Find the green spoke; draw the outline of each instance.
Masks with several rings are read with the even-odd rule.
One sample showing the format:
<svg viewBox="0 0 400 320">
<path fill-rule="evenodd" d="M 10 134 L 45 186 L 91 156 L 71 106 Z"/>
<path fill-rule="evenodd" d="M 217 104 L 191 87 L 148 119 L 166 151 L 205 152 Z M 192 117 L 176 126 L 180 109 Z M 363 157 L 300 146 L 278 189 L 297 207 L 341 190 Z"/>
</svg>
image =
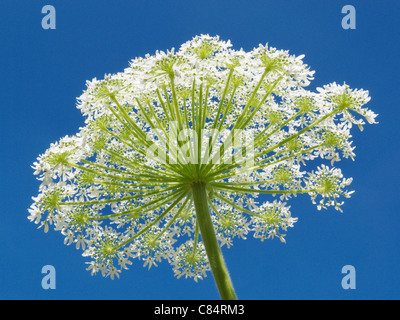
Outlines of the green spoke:
<svg viewBox="0 0 400 320">
<path fill-rule="evenodd" d="M 219 183 L 211 182 L 213 183 L 209 183 L 215 188 L 221 190 L 225 190 L 233 192 L 238 191 L 236 192 L 252 193 L 273 194 L 294 194 L 305 193 L 318 192 L 322 191 L 322 189 L 318 189 L 298 190 L 266 190 L 260 189 L 260 190 L 248 188 L 243 188 L 232 186 L 230 186 L 225 183 Z"/>
<path fill-rule="evenodd" d="M 179 195 L 175 201 L 165 209 L 163 213 L 157 217 L 154 221 L 141 230 L 135 235 L 127 240 L 118 245 L 118 249 L 126 245 L 134 240 L 144 233 L 157 223 L 164 217 L 168 214 L 168 212 L 172 210 L 186 195 L 185 191 L 184 193 L 179 194 Z"/>
<path fill-rule="evenodd" d="M 179 181 L 184 177 L 178 173 L 180 172 L 174 173 L 176 172 L 172 173 L 165 171 L 167 170 L 160 170 L 149 166 L 142 163 L 137 163 L 132 161 L 113 151 L 108 149 L 104 149 L 106 150 L 111 154 L 114 156 L 118 157 L 123 160 L 125 161 L 122 162 L 132 169 L 136 170 L 140 170 L 140 172 L 139 176 L 147 176 L 152 178 L 152 177 L 161 179 L 165 179 L 169 181 Z"/>
<path fill-rule="evenodd" d="M 268 148 L 264 151 L 260 152 L 254 156 L 254 159 L 258 159 L 267 154 L 278 148 L 308 131 L 314 127 L 318 124 L 330 117 L 335 115 L 338 111 L 339 110 L 335 109 L 334 110 L 324 116 L 308 126 L 296 133 L 287 138 L 286 138 L 277 144 Z M 215 169 L 210 176 L 211 177 L 215 176 L 217 174 L 225 172 L 231 170 L 240 166 L 244 163 L 239 161 L 235 163 L 227 165 L 221 165 L 220 168 Z"/>
<path fill-rule="evenodd" d="M 123 117 L 129 124 L 134 130 L 137 134 L 136 137 L 140 139 L 140 140 L 144 142 L 144 145 L 148 145 L 148 142 L 146 138 L 146 133 L 141 129 L 137 126 L 137 125 L 126 112 L 122 106 L 120 104 L 115 97 L 114 95 L 113 97 L 111 97 L 112 100 L 116 105 Z"/>
<path fill-rule="evenodd" d="M 173 193 L 168 193 L 167 195 L 161 196 L 160 197 L 149 202 L 143 205 L 137 207 L 133 209 L 128 210 L 118 213 L 97 217 L 92 218 L 89 220 L 103 220 L 115 218 L 128 215 L 132 215 L 134 213 L 146 210 L 147 212 L 161 208 L 164 205 L 173 201 L 176 197 L 177 196 L 175 192 Z M 183 189 L 178 189 L 178 193 Z"/>
<path fill-rule="evenodd" d="M 260 217 L 260 215 L 255 213 L 251 211 L 241 207 L 237 205 L 232 201 L 229 200 L 222 196 L 218 193 L 216 193 L 215 196 L 216 197 L 226 203 L 232 206 L 240 211 L 248 214 L 255 217 Z"/>
<path fill-rule="evenodd" d="M 165 86 L 163 86 L 164 93 L 166 101 L 167 109 L 168 109 L 171 116 L 171 120 L 174 121 L 178 120 L 177 119 L 177 116 L 176 116 L 174 108 L 171 105 L 170 99 L 167 91 L 167 87 Z"/>
<path fill-rule="evenodd" d="M 135 178 L 131 176 L 118 176 L 101 172 L 79 165 L 68 162 L 65 164 L 67 164 L 72 167 L 88 172 L 101 176 L 106 177 L 113 179 L 129 181 L 135 181 Z"/>
<path fill-rule="evenodd" d="M 242 173 L 247 172 L 256 171 L 272 165 L 274 165 L 280 162 L 294 158 L 303 154 L 305 154 L 324 146 L 324 144 L 318 144 L 320 145 L 313 146 L 296 153 L 291 154 L 291 155 L 274 160 L 276 161 L 267 162 L 272 160 L 278 156 L 289 151 L 284 150 L 261 161 L 254 166 L 253 167 L 240 169 L 234 172 L 229 172 L 231 170 L 235 168 L 235 166 L 228 168 L 223 169 L 214 173 L 214 174 L 210 175 L 210 180 L 215 181 L 230 178 Z M 223 175 L 218 176 L 218 174 L 222 174 Z M 225 174 L 222 173 L 229 171 Z"/>
<path fill-rule="evenodd" d="M 239 117 L 237 121 L 234 125 L 228 136 L 222 144 L 220 148 L 221 151 L 215 155 L 210 164 L 207 165 L 202 172 L 204 174 L 208 174 L 213 167 L 213 165 L 216 161 L 215 157 L 219 158 L 221 152 L 223 158 L 226 150 L 230 148 L 232 144 L 232 133 L 237 129 L 243 129 L 246 124 L 253 118 L 255 114 L 262 105 L 267 98 L 272 92 L 275 87 L 279 82 L 282 77 L 278 78 L 264 96 L 260 103 L 250 115 L 245 122 L 244 126 L 241 125 L 242 120 L 250 107 L 266 75 L 268 74 L 269 70 L 266 68 L 250 98 L 244 109 Z"/>
<path fill-rule="evenodd" d="M 165 105 L 160 93 L 159 89 L 157 87 L 156 91 L 158 98 L 164 112 L 164 113 L 168 120 L 168 122 L 171 122 L 171 118 L 169 114 L 168 110 Z"/>
<path fill-rule="evenodd" d="M 181 115 L 176 95 L 175 88 L 174 76 L 170 76 L 170 82 L 172 94 L 173 102 L 175 109 L 179 126 L 179 130 L 182 130 L 183 128 Z"/>
<path fill-rule="evenodd" d="M 173 217 L 163 229 L 157 236 L 155 239 L 159 239 L 170 227 L 176 220 L 180 215 L 185 208 L 190 199 L 191 198 L 187 196 L 185 200 L 180 207 L 177 212 Z"/>
<path fill-rule="evenodd" d="M 266 93 L 263 97 L 258 105 L 254 109 L 248 117 L 242 119 L 245 119 L 244 122 L 244 123 L 237 124 L 237 128 L 244 129 L 247 125 L 253 118 L 254 116 L 261 107 L 265 102 L 266 100 L 271 94 L 275 88 L 276 86 L 282 78 L 282 76 L 281 75 L 271 86 L 271 87 Z M 235 125 L 234 128 L 236 125 L 235 123 Z"/>
<path fill-rule="evenodd" d="M 166 191 L 170 191 L 174 189 L 177 189 L 175 185 L 171 187 L 167 187 L 162 189 L 158 189 L 153 191 L 145 190 L 139 190 L 135 191 L 135 193 L 139 193 L 132 196 L 121 198 L 117 198 L 101 200 L 87 201 L 82 201 L 72 202 L 74 201 L 62 202 L 58 204 L 61 206 L 68 206 L 87 205 L 104 204 L 111 203 L 127 201 L 135 199 L 142 198 L 144 193 L 145 193 L 146 196 L 156 195 L 161 193 L 165 193 Z"/>
<path fill-rule="evenodd" d="M 127 187 L 132 187 L 136 186 L 141 187 L 155 187 L 178 186 L 182 183 L 176 182 L 154 182 L 140 181 L 140 185 L 136 185 L 132 183 L 121 183 L 109 181 L 98 180 L 94 180 L 93 183 L 95 183 L 104 185 L 111 185 Z M 123 189 L 126 190 L 128 189 Z"/>
<path fill-rule="evenodd" d="M 224 90 L 218 106 L 218 110 L 216 115 L 214 119 L 213 128 L 215 129 L 219 120 L 221 114 L 223 103 L 224 105 L 225 98 L 227 93 L 231 78 L 233 74 L 234 70 L 232 67 L 229 72 L 228 78 L 227 78 Z M 232 93 L 232 98 L 230 99 L 233 99 L 233 95 Z M 235 87 L 235 89 L 234 92 L 236 89 Z"/>
<path fill-rule="evenodd" d="M 261 181 L 245 182 L 236 182 L 238 183 L 232 182 L 225 182 L 227 181 L 221 182 L 225 185 L 232 186 L 243 186 L 260 185 L 269 183 L 273 183 L 277 181 L 275 180 L 265 180 Z M 217 180 L 213 180 L 217 183 L 219 183 L 215 181 Z"/>
<path fill-rule="evenodd" d="M 266 150 L 255 155 L 255 159 L 269 153 L 270 152 L 281 146 L 294 139 L 308 131 L 323 121 L 334 115 L 338 113 L 338 109 L 334 109 L 334 110 L 324 116 L 310 125 L 301 130 L 287 138 L 283 140 L 279 143 L 271 147 Z"/>
<path fill-rule="evenodd" d="M 233 129 L 236 129 L 236 126 L 238 126 L 247 113 L 248 109 L 250 108 L 253 101 L 266 76 L 269 72 L 268 68 L 265 68 L 265 70 L 260 79 L 254 90 L 243 110 L 241 114 L 237 120 L 233 127 Z"/>
<path fill-rule="evenodd" d="M 127 129 L 131 134 L 139 140 L 142 145 L 146 145 L 146 142 L 139 137 L 136 131 L 133 130 L 129 124 L 124 121 L 123 120 L 114 109 L 111 105 L 107 104 L 107 106 L 108 108 L 117 119 L 123 127 Z M 100 129 L 104 130 L 103 128 Z"/>
</svg>

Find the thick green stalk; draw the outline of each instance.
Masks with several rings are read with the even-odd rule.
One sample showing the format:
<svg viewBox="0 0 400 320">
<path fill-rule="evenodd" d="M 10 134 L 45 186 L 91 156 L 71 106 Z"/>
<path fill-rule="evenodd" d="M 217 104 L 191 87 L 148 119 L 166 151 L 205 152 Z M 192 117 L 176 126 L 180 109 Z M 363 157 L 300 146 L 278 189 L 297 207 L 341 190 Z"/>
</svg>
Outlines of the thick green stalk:
<svg viewBox="0 0 400 320">
<path fill-rule="evenodd" d="M 220 295 L 223 300 L 236 300 L 237 298 L 222 254 L 216 236 L 210 214 L 208 203 L 208 197 L 206 187 L 206 183 L 202 182 L 196 182 L 192 184 L 192 194 L 195 206 L 197 221 L 200 229 L 200 233 L 205 246 L 206 251 L 216 284 L 219 291 Z"/>
</svg>

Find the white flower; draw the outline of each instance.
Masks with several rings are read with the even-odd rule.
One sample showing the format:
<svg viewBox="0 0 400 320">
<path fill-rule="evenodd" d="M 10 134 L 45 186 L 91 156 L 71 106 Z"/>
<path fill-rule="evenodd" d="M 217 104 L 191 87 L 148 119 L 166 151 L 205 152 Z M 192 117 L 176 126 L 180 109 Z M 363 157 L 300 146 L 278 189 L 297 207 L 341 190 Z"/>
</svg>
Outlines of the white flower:
<svg viewBox="0 0 400 320">
<path fill-rule="evenodd" d="M 350 131 L 354 123 L 361 128 L 366 122 L 375 123 L 376 114 L 364 106 L 370 99 L 368 91 L 351 89 L 348 85 L 329 84 L 313 92 L 306 90 L 315 73 L 303 61 L 304 56 L 295 56 L 267 45 L 260 45 L 249 52 L 233 49 L 231 42 L 207 35 L 200 35 L 183 44 L 178 50 L 161 51 L 133 59 L 123 72 L 87 81 L 86 89 L 78 99 L 78 108 L 85 118 L 85 124 L 76 135 L 67 136 L 52 144 L 33 164 L 34 173 L 41 182 L 38 195 L 29 209 L 28 219 L 48 231 L 50 225 L 63 234 L 67 245 L 74 243 L 90 261 L 88 269 L 93 275 L 98 272 L 113 279 L 135 259 L 141 260 L 148 269 L 164 261 L 171 263 L 176 277 L 191 277 L 196 281 L 205 277 L 210 268 L 199 226 L 193 198 L 193 185 L 205 184 L 211 218 L 219 245 L 231 247 L 235 238 L 245 239 L 249 233 L 262 240 L 277 237 L 285 243 L 286 231 L 298 221 L 291 216 L 289 206 L 284 202 L 299 194 L 309 194 L 319 210 L 332 206 L 341 211 L 344 199 L 352 194 L 345 189 L 352 181 L 343 177 L 340 169 L 320 165 L 315 172 L 305 166 L 311 159 L 328 160 L 332 166 L 343 158 L 355 158 Z"/>
</svg>

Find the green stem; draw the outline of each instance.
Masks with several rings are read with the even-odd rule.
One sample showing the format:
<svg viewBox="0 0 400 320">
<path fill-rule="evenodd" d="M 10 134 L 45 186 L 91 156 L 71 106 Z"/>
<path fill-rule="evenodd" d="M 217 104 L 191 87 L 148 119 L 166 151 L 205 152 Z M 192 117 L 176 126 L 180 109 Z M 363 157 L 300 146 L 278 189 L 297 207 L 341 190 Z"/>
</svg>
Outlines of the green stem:
<svg viewBox="0 0 400 320">
<path fill-rule="evenodd" d="M 236 300 L 237 298 L 222 254 L 216 236 L 210 214 L 208 203 L 208 197 L 206 187 L 206 183 L 202 182 L 196 182 L 192 184 L 192 194 L 196 211 L 197 221 L 200 229 L 200 233 L 205 246 L 206 251 L 216 284 L 219 291 L 220 295 L 223 300 Z"/>
</svg>

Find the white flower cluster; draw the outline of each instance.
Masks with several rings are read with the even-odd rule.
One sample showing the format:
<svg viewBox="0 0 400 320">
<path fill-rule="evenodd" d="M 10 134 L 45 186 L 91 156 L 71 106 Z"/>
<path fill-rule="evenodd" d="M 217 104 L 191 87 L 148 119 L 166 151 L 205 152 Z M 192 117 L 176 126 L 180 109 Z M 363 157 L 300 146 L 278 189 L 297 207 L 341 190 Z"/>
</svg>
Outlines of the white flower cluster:
<svg viewBox="0 0 400 320">
<path fill-rule="evenodd" d="M 262 45 L 249 52 L 232 49 L 231 44 L 216 37 L 201 35 L 182 45 L 180 49 L 161 52 L 132 60 L 129 67 L 123 72 L 87 82 L 87 89 L 79 99 L 78 107 L 85 117 L 85 125 L 76 136 L 68 136 L 53 144 L 34 164 L 35 174 L 42 183 L 29 211 L 29 219 L 47 231 L 51 225 L 65 236 L 65 243 L 83 250 L 84 256 L 90 258 L 88 270 L 115 278 L 137 258 L 148 268 L 164 260 L 172 264 L 175 275 L 202 279 L 210 268 L 197 222 L 190 185 L 199 182 L 207 184 L 209 207 L 219 244 L 231 246 L 235 237 L 245 239 L 249 233 L 262 240 L 277 237 L 284 242 L 284 232 L 298 220 L 292 217 L 286 202 L 291 196 L 303 193 L 309 194 L 314 202 L 319 195 L 318 209 L 333 206 L 339 210 L 343 202 L 338 199 L 352 194 L 345 190 L 352 180 L 343 178 L 340 170 L 321 165 L 316 172 L 302 171 L 306 162 L 317 158 L 329 160 L 332 166 L 342 158 L 355 158 L 350 133 L 353 124 L 364 126 L 363 116 L 368 123 L 375 123 L 376 114 L 364 107 L 370 99 L 367 91 L 350 89 L 348 85 L 331 84 L 312 92 L 305 89 L 315 74 L 302 62 L 303 56 L 296 57 L 285 51 Z M 279 195 L 281 200 L 259 202 L 262 194 Z"/>
</svg>

